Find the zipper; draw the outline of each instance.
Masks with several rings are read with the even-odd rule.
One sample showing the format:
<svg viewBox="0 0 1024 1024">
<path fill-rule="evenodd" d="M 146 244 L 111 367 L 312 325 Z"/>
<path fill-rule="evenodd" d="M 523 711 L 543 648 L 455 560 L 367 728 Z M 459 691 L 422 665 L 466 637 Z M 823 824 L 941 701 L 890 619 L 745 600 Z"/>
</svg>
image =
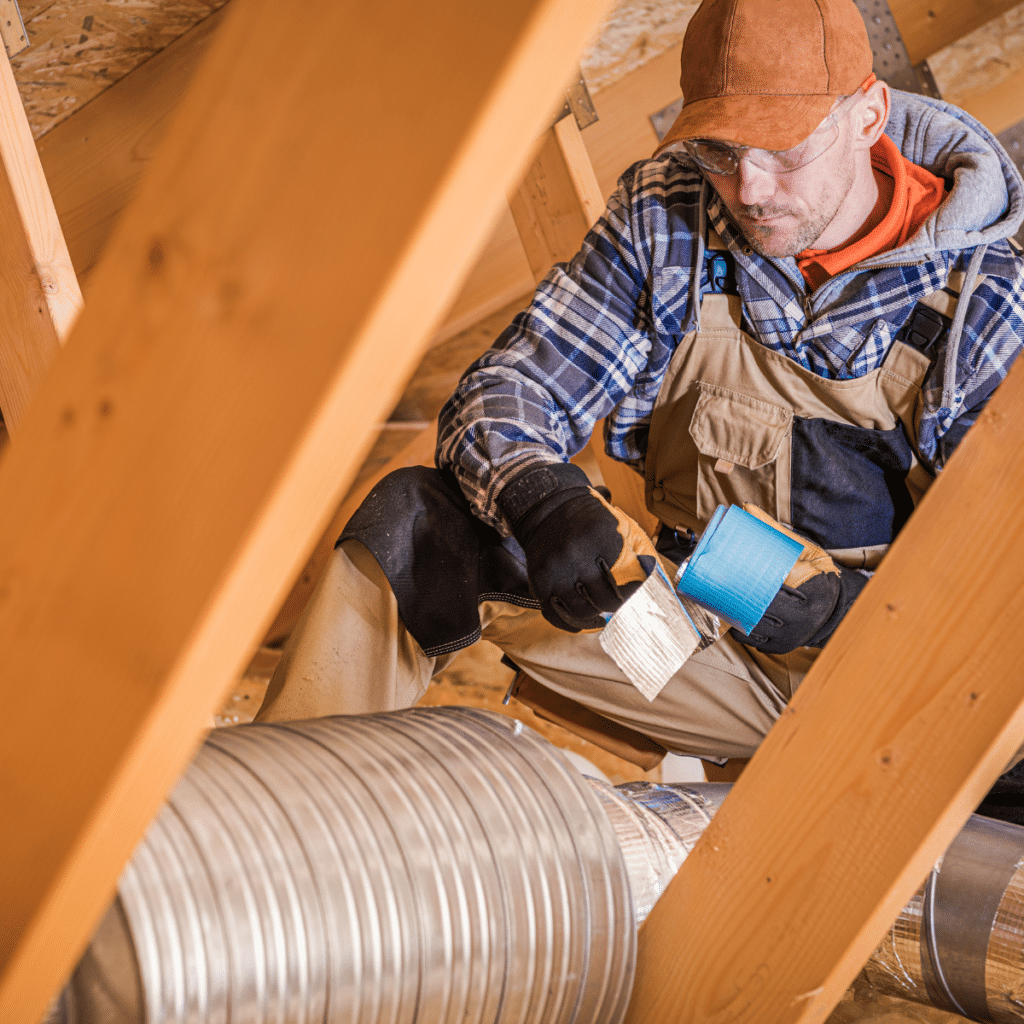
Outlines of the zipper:
<svg viewBox="0 0 1024 1024">
<path fill-rule="evenodd" d="M 851 268 L 828 280 L 826 286 L 842 281 L 845 277 L 864 272 L 864 270 L 875 271 L 905 267 L 915 267 L 923 265 L 928 260 L 923 259 L 914 261 L 905 261 L 883 264 L 861 269 Z M 813 312 L 812 296 L 804 292 L 805 310 L 809 315 Z"/>
</svg>

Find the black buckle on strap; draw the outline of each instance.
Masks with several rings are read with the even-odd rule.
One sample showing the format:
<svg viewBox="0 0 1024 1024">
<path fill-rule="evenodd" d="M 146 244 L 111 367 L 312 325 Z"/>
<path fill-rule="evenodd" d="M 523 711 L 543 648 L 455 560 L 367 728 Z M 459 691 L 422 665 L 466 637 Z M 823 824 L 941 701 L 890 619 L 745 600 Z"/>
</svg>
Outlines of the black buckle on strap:
<svg viewBox="0 0 1024 1024">
<path fill-rule="evenodd" d="M 907 344 L 921 352 L 934 358 L 934 349 L 938 341 L 947 335 L 951 325 L 951 320 L 929 306 L 920 303 L 915 307 L 907 326 L 905 340 Z"/>
</svg>

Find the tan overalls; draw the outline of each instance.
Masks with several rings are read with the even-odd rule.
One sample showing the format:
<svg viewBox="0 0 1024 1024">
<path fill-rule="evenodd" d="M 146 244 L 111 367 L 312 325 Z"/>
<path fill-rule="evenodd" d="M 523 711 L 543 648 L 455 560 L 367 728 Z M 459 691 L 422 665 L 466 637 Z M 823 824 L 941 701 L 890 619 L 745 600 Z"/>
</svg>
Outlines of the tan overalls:
<svg viewBox="0 0 1024 1024">
<path fill-rule="evenodd" d="M 739 298 L 709 294 L 702 302 L 700 330 L 680 343 L 658 396 L 652 420 L 647 461 L 647 504 L 666 525 L 702 530 L 717 504 L 753 501 L 783 522 L 790 521 L 790 435 L 794 417 L 824 418 L 877 430 L 893 429 L 899 420 L 915 445 L 922 384 L 930 360 L 896 341 L 882 367 L 855 380 L 833 381 L 819 378 L 782 355 L 768 350 L 741 330 Z M 502 648 L 515 663 L 547 686 L 654 738 L 672 751 L 715 758 L 750 757 L 782 711 L 818 652 L 807 648 L 782 656 L 762 655 L 727 636 L 689 661 L 651 704 L 631 686 L 600 647 L 597 634 L 567 634 L 548 624 L 538 611 L 487 600 L 480 605 L 482 635 Z M 392 709 L 412 705 L 426 689 L 431 676 L 453 657 L 427 658 L 403 626 L 388 581 L 363 545 L 348 541 L 338 548 L 287 649 L 259 717 L 273 720 Z M 873 568 L 885 552 L 885 545 L 834 552 L 847 566 Z M 928 484 L 929 474 L 915 462 L 907 483 L 915 502 Z"/>
</svg>

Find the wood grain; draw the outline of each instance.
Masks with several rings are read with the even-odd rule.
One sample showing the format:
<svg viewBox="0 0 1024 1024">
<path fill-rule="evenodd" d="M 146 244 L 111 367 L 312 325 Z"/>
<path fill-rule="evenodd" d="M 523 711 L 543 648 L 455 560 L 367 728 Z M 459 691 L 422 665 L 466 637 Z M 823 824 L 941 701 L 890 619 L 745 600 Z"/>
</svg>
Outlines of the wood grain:
<svg viewBox="0 0 1024 1024">
<path fill-rule="evenodd" d="M 826 1017 L 908 898 L 1021 744 L 1024 728 L 1020 667 L 1024 652 L 1024 501 L 1024 453 L 1018 441 L 1024 422 L 1024 364 L 1016 365 L 895 543 L 891 551 L 740 778 L 733 792 L 641 930 L 636 986 L 627 1022 L 817 1022 Z"/>
<path fill-rule="evenodd" d="M 622 172 L 635 161 L 649 158 L 659 143 L 649 117 L 680 97 L 680 46 L 675 46 L 594 96 L 594 102 L 600 119 L 582 133 L 601 189 L 606 197 L 611 195 Z"/>
<path fill-rule="evenodd" d="M 530 296 L 521 296 L 518 300 L 457 335 L 431 347 L 424 357 L 392 412 L 392 420 L 382 427 L 354 481 L 299 575 L 264 639 L 267 644 L 279 643 L 289 635 L 312 593 L 334 544 L 348 520 L 373 486 L 391 470 L 414 465 L 433 465 L 436 434 L 436 417 L 468 365 L 491 345 L 517 312 L 528 303 Z M 414 421 L 431 421 L 424 430 Z"/>
<path fill-rule="evenodd" d="M 209 17 L 39 139 L 38 149 L 76 272 L 84 275 L 95 265 L 120 213 L 132 196 L 182 96 L 223 18 L 222 11 Z"/>
<path fill-rule="evenodd" d="M 889 0 L 889 5 L 907 49 L 911 62 L 916 64 L 1015 6 L 1020 0 L 973 0 L 967 4 L 959 0 Z"/>
<path fill-rule="evenodd" d="M 516 188 L 509 193 L 509 206 L 535 282 L 542 280 L 554 263 L 571 259 L 577 252 L 586 233 L 603 210 L 604 203 L 573 115 L 569 115 L 546 132 L 532 162 Z"/>
<path fill-rule="evenodd" d="M 561 118 L 552 128 L 587 231 L 595 224 L 604 211 L 605 199 L 597 180 L 594 169 L 574 116 Z"/>
<path fill-rule="evenodd" d="M 0 409 L 12 435 L 18 430 L 33 394 L 78 316 L 83 300 L 6 53 L 0 49 L 0 293 L 3 302 L 0 317 Z"/>
<path fill-rule="evenodd" d="M 303 12 L 318 31 L 302 34 L 280 61 L 279 5 L 266 0 L 236 0 L 95 272 L 88 306 L 29 409 L 20 438 L 0 463 L 0 643 L 5 651 L 0 747 L 0 815 L 6 834 L 0 861 L 0 1021 L 34 1024 L 90 934 L 127 856 L 193 751 L 224 691 L 239 674 L 358 465 L 372 429 L 390 408 L 485 239 L 485 232 L 580 51 L 606 11 L 602 0 L 511 0 L 495 5 L 456 0 L 439 7 L 412 0 L 310 0 Z M 398 138 L 417 160 L 383 159 Z M 346 60 L 337 60 L 337 39 L 346 39 Z"/>
<path fill-rule="evenodd" d="M 993 134 L 998 134 L 1020 122 L 1024 117 L 1024 71 L 1020 71 L 1002 82 L 995 88 L 961 97 L 960 104 L 963 109 L 983 123 Z"/>
<path fill-rule="evenodd" d="M 168 118 L 186 88 L 222 17 L 215 13 L 48 132 L 39 141 L 39 151 L 77 273 L 87 274 L 98 258 L 122 209 L 129 201 L 166 126 Z M 660 56 L 594 97 L 601 119 L 582 133 L 604 199 L 611 193 L 621 172 L 633 161 L 649 156 L 657 143 L 648 116 L 678 97 L 678 50 Z M 531 289 L 534 280 L 509 209 L 502 207 L 493 222 L 490 238 L 463 285 L 437 334 L 438 341 L 457 335 Z"/>
</svg>

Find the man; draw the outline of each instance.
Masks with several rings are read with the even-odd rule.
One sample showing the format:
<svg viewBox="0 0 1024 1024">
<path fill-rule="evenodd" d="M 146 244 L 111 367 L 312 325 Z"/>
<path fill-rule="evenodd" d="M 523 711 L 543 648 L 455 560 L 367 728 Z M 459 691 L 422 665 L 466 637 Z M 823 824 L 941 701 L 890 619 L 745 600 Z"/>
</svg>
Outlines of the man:
<svg viewBox="0 0 1024 1024">
<path fill-rule="evenodd" d="M 705 0 L 691 21 L 682 49 L 684 108 L 654 159 L 632 166 L 574 261 L 552 268 L 530 305 L 465 375 L 441 415 L 436 470 L 404 470 L 384 480 L 352 519 L 276 674 L 260 717 L 268 719 L 377 710 L 411 705 L 454 652 L 484 635 L 545 685 L 680 752 L 716 758 L 751 755 L 899 531 L 1017 356 L 1024 336 L 1024 262 L 1007 240 L 1024 218 L 1024 184 L 990 133 L 966 114 L 939 101 L 893 92 L 874 79 L 864 24 L 851 0 Z M 752 503 L 830 553 L 806 579 L 790 581 L 748 637 L 734 631 L 690 660 L 652 703 L 637 693 L 600 648 L 596 631 L 649 570 L 650 547 L 635 524 L 604 502 L 570 460 L 605 416 L 607 451 L 645 474 L 647 504 L 664 524 L 657 545 L 664 558 L 681 561 L 719 503 Z"/>
</svg>

